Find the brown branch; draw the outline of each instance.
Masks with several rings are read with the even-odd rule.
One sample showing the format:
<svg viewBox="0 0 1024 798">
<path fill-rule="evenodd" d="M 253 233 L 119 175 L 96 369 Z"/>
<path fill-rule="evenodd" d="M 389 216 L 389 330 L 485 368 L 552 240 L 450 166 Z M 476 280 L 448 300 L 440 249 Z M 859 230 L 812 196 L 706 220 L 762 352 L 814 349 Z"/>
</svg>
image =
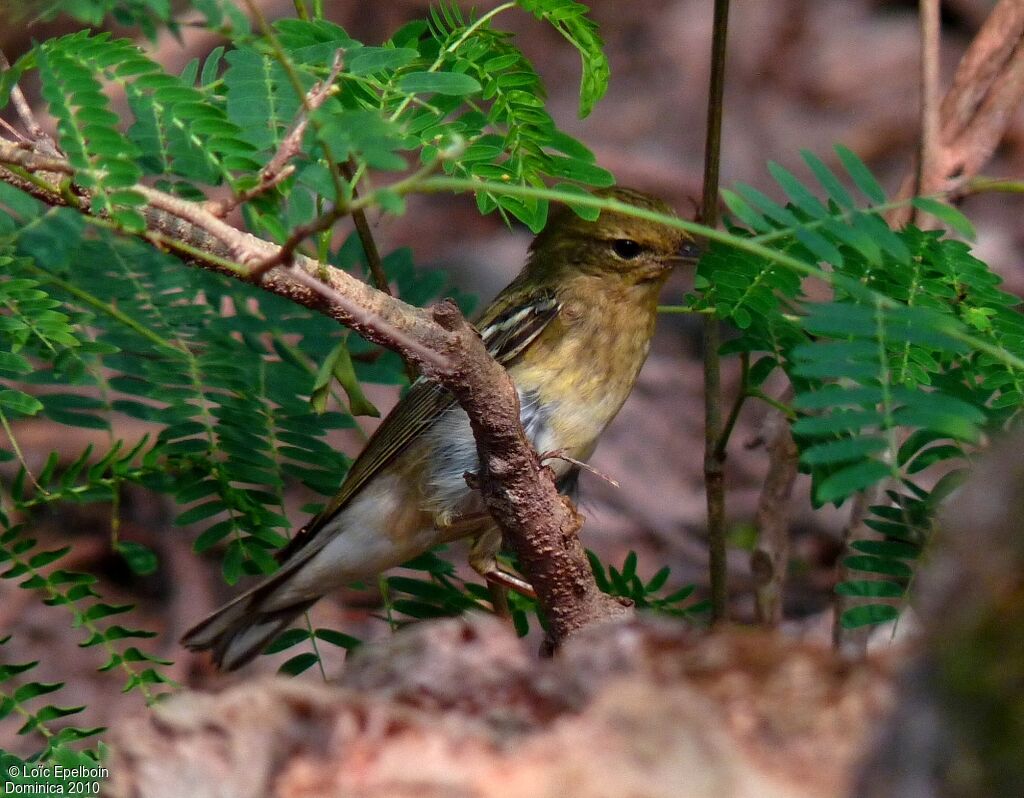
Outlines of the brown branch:
<svg viewBox="0 0 1024 798">
<path fill-rule="evenodd" d="M 528 442 L 520 424 L 518 398 L 507 372 L 488 354 L 478 334 L 448 301 L 427 312 L 375 289 L 343 271 L 295 253 L 289 267 L 277 266 L 254 278 L 250 267 L 277 256 L 282 248 L 230 226 L 205 207 L 144 186 L 133 187 L 147 199 L 145 238 L 166 244 L 191 265 L 225 273 L 334 318 L 370 340 L 395 351 L 450 390 L 468 414 L 476 438 L 481 465 L 479 487 L 490 512 L 519 557 L 524 573 L 534 586 L 552 638 L 556 644 L 589 623 L 625 613 L 627 608 L 598 589 L 577 533 L 583 520 L 569 501 L 558 493 L 551 470 L 543 467 Z M 39 157 L 12 142 L 0 139 L 0 164 L 48 173 L 67 171 L 68 165 Z M 0 167 L 0 179 L 30 190 L 33 195 L 52 205 L 67 205 L 67 197 L 56 187 L 48 188 L 23 180 L 13 170 Z M 88 197 L 83 198 L 79 209 L 88 212 Z"/>
<path fill-rule="evenodd" d="M 1000 0 L 966 51 L 955 73 L 952 84 L 938 110 L 938 136 L 928 148 L 928 164 L 903 182 L 898 194 L 899 198 L 910 198 L 918 185 L 923 192 L 950 192 L 976 175 L 991 157 L 1010 124 L 1014 113 L 1024 95 L 1024 0 Z M 892 225 L 906 224 L 911 219 L 911 208 L 903 207 L 888 214 Z M 936 48 L 937 44 L 923 44 L 923 53 Z M 925 138 L 932 133 L 933 122 L 924 132 Z M 931 102 L 925 89 L 925 104 Z"/>
<path fill-rule="evenodd" d="M 720 320 L 712 314 L 704 319 L 703 338 L 705 425 L 704 476 L 706 496 L 709 552 L 709 578 L 713 621 L 719 623 L 728 620 L 728 576 L 725 513 L 724 465 L 725 455 L 723 437 L 720 348 L 721 344 Z M 719 195 L 719 172 L 729 0 L 715 0 L 710 76 L 706 128 L 706 136 L 701 217 L 702 223 L 710 227 L 717 226 Z"/>
<path fill-rule="evenodd" d="M 920 122 L 921 128 L 916 179 L 914 194 L 919 195 L 930 193 L 933 188 L 932 183 L 937 180 L 941 158 L 940 148 L 939 85 L 940 32 L 941 26 L 939 0 L 920 0 L 921 60 L 921 85 Z M 915 220 L 919 215 L 914 208 L 910 219 Z"/>
<path fill-rule="evenodd" d="M 52 145 L 52 141 L 38 122 L 24 94 L 18 85 L 14 85 L 11 90 L 10 97 L 20 120 L 32 139 L 37 142 L 47 142 Z M 11 66 L 5 54 L 0 51 L 0 69 L 5 70 L 10 69 Z"/>
<path fill-rule="evenodd" d="M 335 53 L 333 62 L 327 77 L 310 88 L 306 95 L 295 120 L 272 158 L 260 172 L 260 180 L 257 185 L 223 202 L 209 204 L 209 209 L 217 215 L 222 217 L 235 207 L 251 200 L 267 192 L 289 177 L 296 170 L 289 162 L 301 152 L 302 139 L 309 124 L 311 115 L 332 93 L 334 84 L 344 66 L 344 51 L 339 49 Z"/>
<path fill-rule="evenodd" d="M 751 556 L 751 569 L 754 581 L 757 619 L 761 624 L 774 627 L 781 622 L 783 615 L 783 588 L 788 566 L 790 542 L 789 528 L 791 519 L 792 504 L 790 500 L 798 464 L 798 451 L 792 436 L 790 423 L 783 413 L 772 410 L 765 423 L 765 438 L 769 459 L 769 468 L 759 499 L 755 524 L 758 535 L 757 542 Z"/>
</svg>

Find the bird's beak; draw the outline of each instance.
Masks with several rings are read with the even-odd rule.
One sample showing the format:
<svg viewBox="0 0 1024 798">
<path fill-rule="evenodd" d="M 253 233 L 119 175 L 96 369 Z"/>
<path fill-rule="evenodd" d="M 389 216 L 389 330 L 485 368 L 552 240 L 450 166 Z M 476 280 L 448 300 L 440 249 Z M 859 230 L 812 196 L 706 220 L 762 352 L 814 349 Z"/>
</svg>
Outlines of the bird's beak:
<svg viewBox="0 0 1024 798">
<path fill-rule="evenodd" d="M 677 257 L 680 261 L 694 263 L 698 260 L 703 253 L 703 249 L 695 242 L 691 241 L 687 241 L 682 244 L 677 252 Z"/>
<path fill-rule="evenodd" d="M 691 241 L 687 241 L 682 244 L 674 255 L 664 258 L 668 268 L 673 268 L 678 265 L 683 264 L 694 264 L 700 258 L 704 251 L 696 242 Z"/>
</svg>

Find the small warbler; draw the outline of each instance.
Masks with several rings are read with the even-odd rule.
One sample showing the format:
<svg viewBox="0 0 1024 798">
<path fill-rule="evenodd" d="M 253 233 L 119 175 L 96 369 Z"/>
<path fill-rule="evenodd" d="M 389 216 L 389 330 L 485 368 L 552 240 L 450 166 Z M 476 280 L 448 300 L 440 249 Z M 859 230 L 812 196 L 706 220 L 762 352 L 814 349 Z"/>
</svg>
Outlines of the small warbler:
<svg viewBox="0 0 1024 798">
<path fill-rule="evenodd" d="M 647 356 L 655 324 L 658 295 L 674 264 L 697 256 L 692 239 L 678 229 L 605 210 L 596 221 L 586 221 L 566 208 L 557 208 L 531 246 L 527 265 L 482 313 L 476 325 L 490 354 L 506 367 L 518 390 L 523 428 L 536 451 L 549 454 L 560 491 L 573 489 L 581 461 L 590 457 L 601 434 L 623 405 Z M 336 497 L 279 552 L 280 569 L 188 631 L 181 642 L 193 650 L 211 649 L 218 666 L 231 670 L 249 661 L 300 614 L 328 592 L 344 584 L 374 576 L 445 542 L 470 537 L 470 565 L 490 583 L 531 593 L 530 585 L 496 563 L 502 537 L 477 492 L 469 487 L 464 476 L 480 468 L 468 417 L 444 388 L 421 377 L 383 421 L 349 471 Z M 615 188 L 596 193 L 645 209 L 671 214 L 665 202 L 637 191 Z"/>
</svg>

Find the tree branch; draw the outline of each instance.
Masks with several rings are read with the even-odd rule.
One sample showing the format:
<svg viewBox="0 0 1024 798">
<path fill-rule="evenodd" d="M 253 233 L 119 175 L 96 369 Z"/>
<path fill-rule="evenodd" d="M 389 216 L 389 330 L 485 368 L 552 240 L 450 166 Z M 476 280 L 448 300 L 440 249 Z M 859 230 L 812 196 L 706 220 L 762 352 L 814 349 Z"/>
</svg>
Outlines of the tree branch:
<svg viewBox="0 0 1024 798">
<path fill-rule="evenodd" d="M 720 356 L 721 336 L 718 316 L 706 316 L 703 323 L 705 430 L 704 472 L 706 496 L 709 551 L 709 577 L 713 621 L 726 622 L 728 614 L 727 554 L 725 520 L 724 461 Z M 719 171 L 729 0 L 714 0 L 714 22 L 708 103 L 701 217 L 701 222 L 708 227 L 716 227 L 718 219 Z"/>
<path fill-rule="evenodd" d="M 953 191 L 976 175 L 990 158 L 1003 137 L 1024 94 L 1024 0 L 1000 0 L 971 43 L 957 68 L 951 87 L 938 109 L 937 120 L 927 106 L 932 105 L 936 67 L 932 63 L 937 41 L 934 21 L 922 20 L 922 32 L 931 39 L 922 43 L 922 52 L 926 59 L 923 75 L 923 146 L 928 145 L 925 160 L 902 184 L 897 197 L 905 199 L 915 195 L 915 186 L 920 193 Z M 895 226 L 906 224 L 911 218 L 912 207 L 904 206 L 889 213 L 889 220 Z M 936 13 L 931 4 L 923 4 L 923 10 Z"/>
<path fill-rule="evenodd" d="M 789 419 L 779 410 L 771 410 L 765 422 L 764 438 L 769 457 L 769 467 L 759 499 L 755 524 L 758 536 L 751 558 L 751 569 L 755 586 L 756 615 L 760 624 L 777 627 L 783 618 L 783 590 L 788 566 L 790 543 L 791 495 L 798 468 L 798 451 L 793 438 Z"/>
<path fill-rule="evenodd" d="M 543 467 L 520 426 L 518 398 L 507 372 L 488 354 L 478 334 L 449 301 L 429 310 L 413 307 L 366 284 L 343 271 L 296 253 L 284 264 L 259 273 L 253 267 L 278 257 L 282 248 L 230 226 L 206 207 L 141 185 L 134 187 L 149 203 L 141 209 L 148 225 L 142 237 L 167 247 L 191 265 L 224 273 L 332 317 L 370 340 L 395 351 L 452 392 L 471 420 L 481 464 L 478 486 L 493 517 L 517 553 L 525 574 L 535 589 L 552 638 L 557 644 L 588 623 L 628 612 L 622 604 L 598 590 L 577 533 L 583 521 L 570 502 L 558 493 L 551 470 Z M 73 205 L 82 212 L 89 213 L 89 197 L 80 194 L 76 198 L 42 180 L 29 180 L 17 173 L 65 174 L 72 170 L 63 159 L 42 156 L 23 145 L 0 139 L 0 179 L 23 189 L 50 205 Z"/>
</svg>

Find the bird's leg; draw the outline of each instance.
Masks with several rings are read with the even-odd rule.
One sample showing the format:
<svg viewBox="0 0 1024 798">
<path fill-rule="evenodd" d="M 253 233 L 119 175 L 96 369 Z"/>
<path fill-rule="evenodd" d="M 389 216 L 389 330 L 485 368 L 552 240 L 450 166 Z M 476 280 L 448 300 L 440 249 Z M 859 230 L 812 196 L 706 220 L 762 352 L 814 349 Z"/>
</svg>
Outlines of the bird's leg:
<svg viewBox="0 0 1024 798">
<path fill-rule="evenodd" d="M 507 594 L 508 589 L 512 589 L 531 598 L 535 598 L 536 594 L 531 585 L 524 579 L 502 568 L 496 560 L 502 541 L 501 532 L 496 528 L 492 527 L 474 538 L 471 544 L 468 559 L 470 566 L 486 580 L 495 612 L 501 617 L 510 617 Z"/>
<path fill-rule="evenodd" d="M 452 540 L 467 536 L 472 536 L 468 558 L 469 564 L 488 584 L 495 613 L 503 617 L 509 617 L 507 590 L 511 589 L 530 598 L 536 598 L 536 594 L 531 584 L 519 576 L 501 567 L 496 558 L 502 544 L 501 531 L 494 526 L 491 516 L 486 511 L 464 515 L 444 522 L 434 522 L 444 539 Z"/>
</svg>

